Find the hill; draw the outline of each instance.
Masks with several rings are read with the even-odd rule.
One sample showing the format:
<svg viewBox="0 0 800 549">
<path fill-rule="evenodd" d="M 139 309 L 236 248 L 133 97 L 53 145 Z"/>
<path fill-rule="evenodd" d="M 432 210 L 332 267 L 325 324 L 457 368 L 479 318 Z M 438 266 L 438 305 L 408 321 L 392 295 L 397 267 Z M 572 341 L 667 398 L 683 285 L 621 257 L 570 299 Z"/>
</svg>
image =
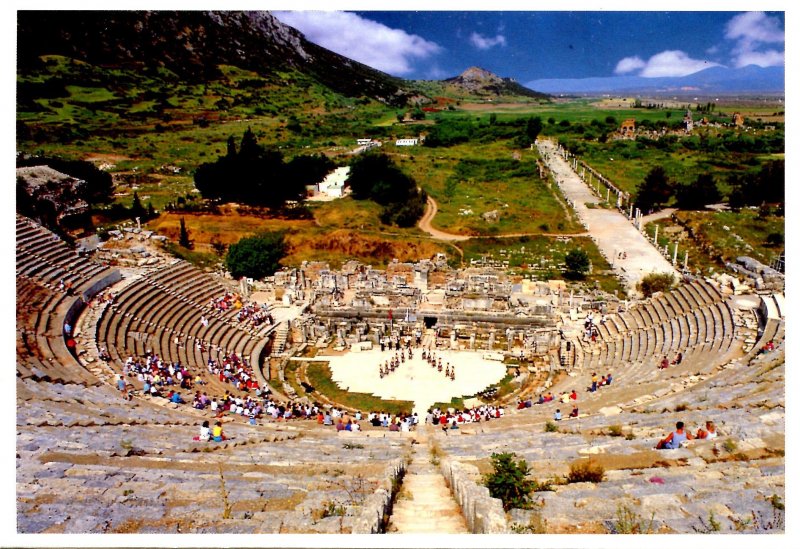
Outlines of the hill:
<svg viewBox="0 0 800 549">
<path fill-rule="evenodd" d="M 509 78 L 501 77 L 485 69 L 473 66 L 467 69 L 457 76 L 442 80 L 424 81 L 414 81 L 414 87 L 429 97 L 444 98 L 471 101 L 499 100 L 504 101 L 549 101 L 551 96 L 528 88 Z"/>
<path fill-rule="evenodd" d="M 42 70 L 42 56 L 58 55 L 106 68 L 166 72 L 185 82 L 205 82 L 220 78 L 220 65 L 230 65 L 265 76 L 284 70 L 295 70 L 307 75 L 332 90 L 350 97 L 366 96 L 391 105 L 404 105 L 414 94 L 403 81 L 332 52 L 308 41 L 300 32 L 283 24 L 267 12 L 220 12 L 158 11 L 78 12 L 72 11 L 46 12 L 20 11 L 18 15 L 18 72 L 24 74 Z"/>
</svg>

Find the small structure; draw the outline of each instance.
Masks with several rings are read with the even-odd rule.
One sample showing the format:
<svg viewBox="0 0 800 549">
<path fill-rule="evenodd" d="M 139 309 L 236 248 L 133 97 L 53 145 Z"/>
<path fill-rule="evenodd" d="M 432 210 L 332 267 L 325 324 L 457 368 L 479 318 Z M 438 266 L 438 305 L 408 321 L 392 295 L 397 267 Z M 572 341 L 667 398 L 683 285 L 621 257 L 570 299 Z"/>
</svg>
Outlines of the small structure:
<svg viewBox="0 0 800 549">
<path fill-rule="evenodd" d="M 622 138 L 629 139 L 633 139 L 635 136 L 635 119 L 631 118 L 623 121 L 620 127 L 619 132 Z"/>
<path fill-rule="evenodd" d="M 337 168 L 326 176 L 323 181 L 319 183 L 319 192 L 333 198 L 341 198 L 344 193 L 344 186 L 349 174 L 350 166 Z"/>
<path fill-rule="evenodd" d="M 692 132 L 694 124 L 692 116 L 690 109 L 687 109 L 683 119 L 683 124 L 684 130 L 687 134 Z"/>
<path fill-rule="evenodd" d="M 45 165 L 21 167 L 16 169 L 17 180 L 24 188 L 33 201 L 48 201 L 52 203 L 54 210 L 57 214 L 57 221 L 60 225 L 66 218 L 75 219 L 88 213 L 88 203 L 81 197 L 85 191 L 86 182 L 53 169 Z"/>
<path fill-rule="evenodd" d="M 419 139 L 417 138 L 407 138 L 403 139 L 397 139 L 395 145 L 398 146 L 415 146 L 419 144 Z"/>
</svg>

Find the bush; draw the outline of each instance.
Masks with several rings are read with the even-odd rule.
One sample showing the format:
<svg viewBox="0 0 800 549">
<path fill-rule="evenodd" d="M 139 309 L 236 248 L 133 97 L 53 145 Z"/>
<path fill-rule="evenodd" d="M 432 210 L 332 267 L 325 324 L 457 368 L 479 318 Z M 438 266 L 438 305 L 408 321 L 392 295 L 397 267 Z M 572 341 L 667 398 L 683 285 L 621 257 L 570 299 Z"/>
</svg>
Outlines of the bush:
<svg viewBox="0 0 800 549">
<path fill-rule="evenodd" d="M 535 482 L 525 477 L 530 472 L 525 460 L 515 461 L 516 454 L 505 452 L 503 453 L 492 453 L 491 460 L 494 471 L 484 476 L 484 483 L 489 490 L 491 497 L 498 498 L 502 501 L 504 510 L 508 511 L 513 508 L 524 508 L 529 505 L 531 494 L 534 490 Z"/>
<path fill-rule="evenodd" d="M 545 425 L 544 431 L 547 432 L 559 432 L 558 426 L 554 423 L 550 421 L 548 421 Z"/>
<path fill-rule="evenodd" d="M 255 279 L 261 279 L 272 274 L 280 268 L 279 260 L 284 257 L 286 248 L 283 232 L 265 232 L 254 236 L 242 238 L 236 243 L 230 245 L 225 261 L 228 270 L 233 278 L 237 279 L 244 276 Z"/>
<path fill-rule="evenodd" d="M 653 533 L 654 511 L 647 522 L 639 515 L 632 510 L 627 506 L 617 506 L 616 519 L 613 523 L 612 533 L 621 534 L 648 534 Z"/>
<path fill-rule="evenodd" d="M 589 258 L 587 252 L 580 248 L 576 248 L 568 252 L 565 257 L 566 273 L 570 279 L 583 278 L 589 269 Z"/>
<path fill-rule="evenodd" d="M 570 470 L 566 478 L 567 483 L 589 482 L 596 483 L 602 482 L 604 479 L 605 472 L 602 466 L 590 460 L 588 461 L 578 461 L 570 464 Z"/>
<path fill-rule="evenodd" d="M 622 426 L 618 424 L 616 424 L 608 427 L 608 434 L 609 436 L 618 437 L 622 436 Z"/>
<path fill-rule="evenodd" d="M 652 273 L 643 277 L 641 281 L 637 284 L 637 288 L 641 291 L 644 297 L 650 297 L 655 293 L 660 291 L 662 292 L 668 290 L 673 287 L 676 281 L 674 275 L 667 273 Z"/>
</svg>

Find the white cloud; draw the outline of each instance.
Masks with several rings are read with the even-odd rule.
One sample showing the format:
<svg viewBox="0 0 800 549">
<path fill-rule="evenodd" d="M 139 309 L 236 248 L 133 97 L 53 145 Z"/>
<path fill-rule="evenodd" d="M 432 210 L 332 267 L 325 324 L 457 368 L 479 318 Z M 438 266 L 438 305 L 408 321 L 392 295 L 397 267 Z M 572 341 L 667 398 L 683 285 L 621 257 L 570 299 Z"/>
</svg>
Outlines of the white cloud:
<svg viewBox="0 0 800 549">
<path fill-rule="evenodd" d="M 648 77 L 664 77 L 685 76 L 713 66 L 719 66 L 719 64 L 711 61 L 693 59 L 683 51 L 675 50 L 667 50 L 652 56 L 646 62 L 637 56 L 628 57 L 619 61 L 615 69 L 615 74 L 625 74 L 639 71 L 637 76 Z"/>
<path fill-rule="evenodd" d="M 506 46 L 506 38 L 502 34 L 498 34 L 494 37 L 485 37 L 474 31 L 470 36 L 469 40 L 472 45 L 481 50 L 486 50 L 498 45 L 502 46 Z"/>
<path fill-rule="evenodd" d="M 412 63 L 414 59 L 425 59 L 441 51 L 441 47 L 437 44 L 399 29 L 393 29 L 377 22 L 346 12 L 296 11 L 292 12 L 272 12 L 280 21 L 301 31 L 307 39 L 323 47 L 382 71 L 396 75 L 408 74 L 414 70 Z"/>
<path fill-rule="evenodd" d="M 762 67 L 767 67 L 780 66 L 784 64 L 785 58 L 785 53 L 774 50 L 766 50 L 768 51 L 758 52 L 750 51 L 740 53 L 736 59 L 736 67 L 742 67 L 750 65 L 756 65 Z"/>
<path fill-rule="evenodd" d="M 656 77 L 685 76 L 713 66 L 719 66 L 719 64 L 705 60 L 699 60 L 690 58 L 685 52 L 677 50 L 667 50 L 651 57 L 647 62 L 640 75 L 644 77 Z"/>
<path fill-rule="evenodd" d="M 629 73 L 643 68 L 647 65 L 641 58 L 637 56 L 627 57 L 619 61 L 613 73 L 621 75 Z"/>
<path fill-rule="evenodd" d="M 726 38 L 735 40 L 738 39 L 748 40 L 753 42 L 776 43 L 783 43 L 785 40 L 785 34 L 781 27 L 780 19 L 776 17 L 769 17 L 762 12 L 750 12 L 735 16 L 730 20 L 726 26 Z"/>
<path fill-rule="evenodd" d="M 733 63 L 737 68 L 752 64 L 764 67 L 782 65 L 784 61 L 784 52 L 773 49 L 759 51 L 764 44 L 783 44 L 785 40 L 785 33 L 781 28 L 781 20 L 776 17 L 770 17 L 761 12 L 750 12 L 735 16 L 727 23 L 725 37 L 730 40 L 735 40 L 736 44 L 732 49 Z"/>
</svg>

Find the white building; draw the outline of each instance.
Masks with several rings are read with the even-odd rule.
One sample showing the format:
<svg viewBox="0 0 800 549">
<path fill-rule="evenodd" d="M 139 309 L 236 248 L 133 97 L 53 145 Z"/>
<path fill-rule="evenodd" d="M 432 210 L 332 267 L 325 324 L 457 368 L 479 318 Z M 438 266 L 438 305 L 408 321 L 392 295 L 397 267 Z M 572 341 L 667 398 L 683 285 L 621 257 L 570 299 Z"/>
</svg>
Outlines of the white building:
<svg viewBox="0 0 800 549">
<path fill-rule="evenodd" d="M 336 168 L 333 172 L 332 172 L 327 175 L 323 181 L 319 183 L 319 192 L 333 198 L 339 198 L 343 196 L 344 185 L 349 175 L 350 166 Z"/>
<path fill-rule="evenodd" d="M 407 138 L 405 139 L 397 139 L 395 145 L 398 146 L 414 146 L 418 145 L 420 139 L 416 138 Z"/>
</svg>

